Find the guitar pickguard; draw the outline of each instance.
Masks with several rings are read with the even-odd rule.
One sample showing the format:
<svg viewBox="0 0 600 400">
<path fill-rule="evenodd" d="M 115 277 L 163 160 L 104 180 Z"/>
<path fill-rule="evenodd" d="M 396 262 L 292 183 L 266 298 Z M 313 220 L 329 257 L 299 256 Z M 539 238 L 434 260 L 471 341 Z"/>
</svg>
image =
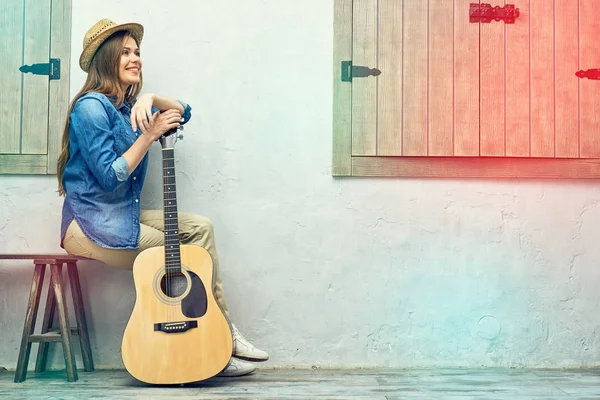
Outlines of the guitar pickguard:
<svg viewBox="0 0 600 400">
<path fill-rule="evenodd" d="M 189 318 L 199 318 L 205 315 L 207 311 L 207 303 L 208 301 L 206 289 L 201 279 L 194 273 L 188 270 L 187 272 L 191 280 L 191 288 L 188 294 L 181 302 L 181 310 L 184 315 Z"/>
</svg>

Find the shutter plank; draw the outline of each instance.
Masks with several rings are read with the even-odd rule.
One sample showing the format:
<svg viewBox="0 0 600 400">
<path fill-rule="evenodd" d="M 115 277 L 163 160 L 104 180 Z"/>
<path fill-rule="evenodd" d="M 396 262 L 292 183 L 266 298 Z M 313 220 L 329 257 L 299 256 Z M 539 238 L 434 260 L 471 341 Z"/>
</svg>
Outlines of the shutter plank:
<svg viewBox="0 0 600 400">
<path fill-rule="evenodd" d="M 333 70 L 333 148 L 331 172 L 333 176 L 348 176 L 352 174 L 352 83 L 342 81 L 341 61 L 352 60 L 352 0 L 335 0 L 334 7 L 334 13 Z M 50 117 L 50 136 L 61 135 L 68 105 L 69 85 L 61 86 L 50 85 L 50 96 L 63 99 L 67 103 L 63 115 L 60 119 L 60 126 Z M 69 49 L 68 44 L 55 37 L 53 30 L 52 43 L 52 54 L 68 54 Z M 49 171 L 53 165 L 52 173 L 56 173 L 56 163 L 59 150 L 49 147 L 48 152 Z M 51 105 L 50 114 L 60 114 L 61 110 L 53 110 Z M 63 13 L 64 18 L 71 18 L 70 13 Z M 53 11 L 53 19 L 57 12 Z M 66 3 L 71 0 L 62 0 Z M 55 142 L 51 138 L 50 143 Z"/>
<path fill-rule="evenodd" d="M 510 157 L 530 157 L 530 42 L 530 16 L 529 1 L 524 1 L 517 4 L 521 15 L 516 19 L 514 24 L 506 25 L 506 130 L 505 134 L 506 140 L 506 155 Z"/>
<path fill-rule="evenodd" d="M 23 0 L 2 0 L 2 10 L 0 14 L 0 72 L 0 116 L 0 153 L 20 153 L 21 100 L 21 73 L 18 68 L 22 65 L 23 51 L 22 45 L 23 39 Z"/>
<path fill-rule="evenodd" d="M 600 178 L 600 159 L 576 159 L 496 157 L 356 157 L 352 159 L 353 175 L 358 176 L 379 176 L 443 178 L 515 178 L 520 180 L 528 178 L 561 178 L 576 179 L 589 178 L 596 179 Z"/>
<path fill-rule="evenodd" d="M 480 73 L 481 78 L 480 93 L 481 98 L 480 121 L 480 155 L 485 156 L 505 156 L 505 50 L 506 46 L 505 39 L 505 27 L 503 22 L 492 21 L 491 23 L 480 23 L 481 40 L 480 47 L 481 68 Z M 500 0 L 493 4 L 504 7 L 504 0 Z"/>
<path fill-rule="evenodd" d="M 533 1 L 531 5 L 531 122 L 531 157 L 554 157 L 555 153 L 554 146 L 554 19 L 554 1 L 547 2 Z"/>
<path fill-rule="evenodd" d="M 377 77 L 366 77 L 353 79 L 352 84 L 352 155 L 376 155 L 377 127 Z M 352 59 L 353 65 L 375 68 L 377 61 L 377 0 L 353 0 L 353 55 Z"/>
<path fill-rule="evenodd" d="M 428 99 L 429 103 L 428 122 L 428 156 L 448 156 L 453 155 L 453 52 L 453 22 L 454 5 L 452 1 L 444 0 L 429 0 L 429 72 Z"/>
<path fill-rule="evenodd" d="M 378 17 L 379 25 L 379 63 L 382 73 L 379 78 L 378 94 L 379 98 L 378 107 L 378 123 L 377 154 L 384 156 L 402 156 L 402 122 L 403 108 L 402 103 L 403 69 L 402 62 L 403 44 L 402 37 L 403 23 L 403 0 L 380 0 Z"/>
<path fill-rule="evenodd" d="M 49 75 L 35 75 L 28 73 L 23 75 L 22 147 L 21 154 L 47 154 L 48 123 L 48 105 Z M 50 1 L 25 0 L 25 29 L 24 52 L 24 64 L 29 65 L 36 63 L 49 63 L 50 53 Z"/>
<path fill-rule="evenodd" d="M 579 108 L 578 97 L 578 80 L 573 72 L 578 70 L 578 33 L 575 29 L 578 25 L 578 2 L 571 0 L 556 0 L 555 19 L 555 43 L 556 49 L 554 62 L 555 70 L 555 91 L 556 125 L 555 129 L 556 145 L 556 157 L 569 157 L 574 158 L 579 157 L 579 127 L 578 112 Z"/>
<path fill-rule="evenodd" d="M 403 133 L 402 154 L 406 156 L 426 156 L 428 151 L 427 136 L 427 91 L 428 69 L 428 1 L 408 1 L 404 3 L 403 23 L 404 27 L 403 36 L 404 51 L 403 70 Z"/>
<path fill-rule="evenodd" d="M 33 174 L 35 175 L 46 174 L 47 155 L 44 155 L 0 154 L 0 174 Z"/>
<path fill-rule="evenodd" d="M 579 79 L 580 89 L 580 157 L 600 157 L 600 136 L 598 132 L 600 129 L 600 98 L 599 81 L 586 79 Z M 580 8 L 579 12 L 580 30 L 579 35 L 580 39 L 579 52 L 580 64 L 578 70 L 585 70 L 593 68 L 600 68 L 600 42 L 598 39 L 600 36 L 600 20 L 598 17 L 597 0 L 580 0 Z"/>
<path fill-rule="evenodd" d="M 51 45 L 51 57 L 61 59 L 61 79 L 50 81 L 50 93 L 48 139 L 48 158 L 47 174 L 56 174 L 57 170 L 57 162 L 61 149 L 61 141 L 70 99 L 70 66 L 71 32 L 71 0 L 52 0 L 52 22 Z M 349 108 L 349 95 L 345 104 Z M 348 160 L 349 163 L 349 149 L 348 151 Z M 340 63 L 338 62 L 338 72 Z M 347 142 L 349 148 L 349 139 Z"/>
<path fill-rule="evenodd" d="M 479 156 L 480 112 L 479 108 L 480 98 L 479 68 L 480 56 L 479 50 L 480 44 L 480 24 L 469 23 L 469 4 L 479 2 L 471 0 L 455 0 L 454 23 L 454 80 L 455 84 L 454 101 L 454 156 Z"/>
</svg>

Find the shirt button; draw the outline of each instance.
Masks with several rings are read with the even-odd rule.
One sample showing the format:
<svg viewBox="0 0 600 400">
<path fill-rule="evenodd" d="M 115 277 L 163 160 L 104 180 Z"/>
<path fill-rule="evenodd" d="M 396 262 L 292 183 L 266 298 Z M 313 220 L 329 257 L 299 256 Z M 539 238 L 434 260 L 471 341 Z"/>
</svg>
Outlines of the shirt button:
<svg viewBox="0 0 600 400">
<path fill-rule="evenodd" d="M 133 180 L 136 180 L 136 177 L 134 175 Z"/>
<path fill-rule="evenodd" d="M 140 201 L 137 199 L 135 199 L 135 202 L 138 203 Z"/>
</svg>

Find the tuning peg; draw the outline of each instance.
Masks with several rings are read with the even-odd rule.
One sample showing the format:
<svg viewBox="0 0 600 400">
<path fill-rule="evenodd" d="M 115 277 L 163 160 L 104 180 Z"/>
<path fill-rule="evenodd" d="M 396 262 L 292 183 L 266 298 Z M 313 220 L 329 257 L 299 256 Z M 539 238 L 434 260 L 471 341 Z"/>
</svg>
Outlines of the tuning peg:
<svg viewBox="0 0 600 400">
<path fill-rule="evenodd" d="M 176 137 L 180 140 L 183 140 L 183 135 L 179 135 Z"/>
</svg>

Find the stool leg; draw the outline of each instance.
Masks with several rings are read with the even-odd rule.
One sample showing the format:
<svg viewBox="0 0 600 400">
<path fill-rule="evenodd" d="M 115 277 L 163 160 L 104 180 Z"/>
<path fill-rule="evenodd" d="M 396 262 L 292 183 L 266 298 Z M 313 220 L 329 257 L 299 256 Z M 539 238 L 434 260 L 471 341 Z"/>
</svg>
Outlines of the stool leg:
<svg viewBox="0 0 600 400">
<path fill-rule="evenodd" d="M 43 282 L 46 264 L 36 264 L 34 270 L 29 300 L 27 307 L 25 322 L 23 332 L 14 381 L 18 383 L 23 382 L 26 378 L 27 369 L 30 355 L 31 345 L 29 338 L 34 332 L 37 315 Z"/>
<path fill-rule="evenodd" d="M 51 264 L 52 282 L 55 294 L 59 319 L 60 329 L 62 338 L 63 350 L 68 380 L 72 382 L 77 380 L 78 378 L 75 360 L 71 344 L 71 334 L 66 303 L 62 278 L 62 263 L 60 264 Z"/>
<path fill-rule="evenodd" d="M 54 293 L 53 284 L 51 278 L 48 290 L 43 322 L 41 329 L 41 334 L 47 333 L 51 329 L 53 324 L 56 305 L 56 298 Z M 35 372 L 40 373 L 44 372 L 46 368 L 49 343 L 44 341 L 39 343 Z"/>
<path fill-rule="evenodd" d="M 86 319 L 77 265 L 74 261 L 67 263 L 68 274 L 70 281 L 77 325 L 78 329 L 84 367 L 85 371 L 89 372 L 94 371 L 94 367 L 90 343 L 87 327 Z"/>
</svg>

